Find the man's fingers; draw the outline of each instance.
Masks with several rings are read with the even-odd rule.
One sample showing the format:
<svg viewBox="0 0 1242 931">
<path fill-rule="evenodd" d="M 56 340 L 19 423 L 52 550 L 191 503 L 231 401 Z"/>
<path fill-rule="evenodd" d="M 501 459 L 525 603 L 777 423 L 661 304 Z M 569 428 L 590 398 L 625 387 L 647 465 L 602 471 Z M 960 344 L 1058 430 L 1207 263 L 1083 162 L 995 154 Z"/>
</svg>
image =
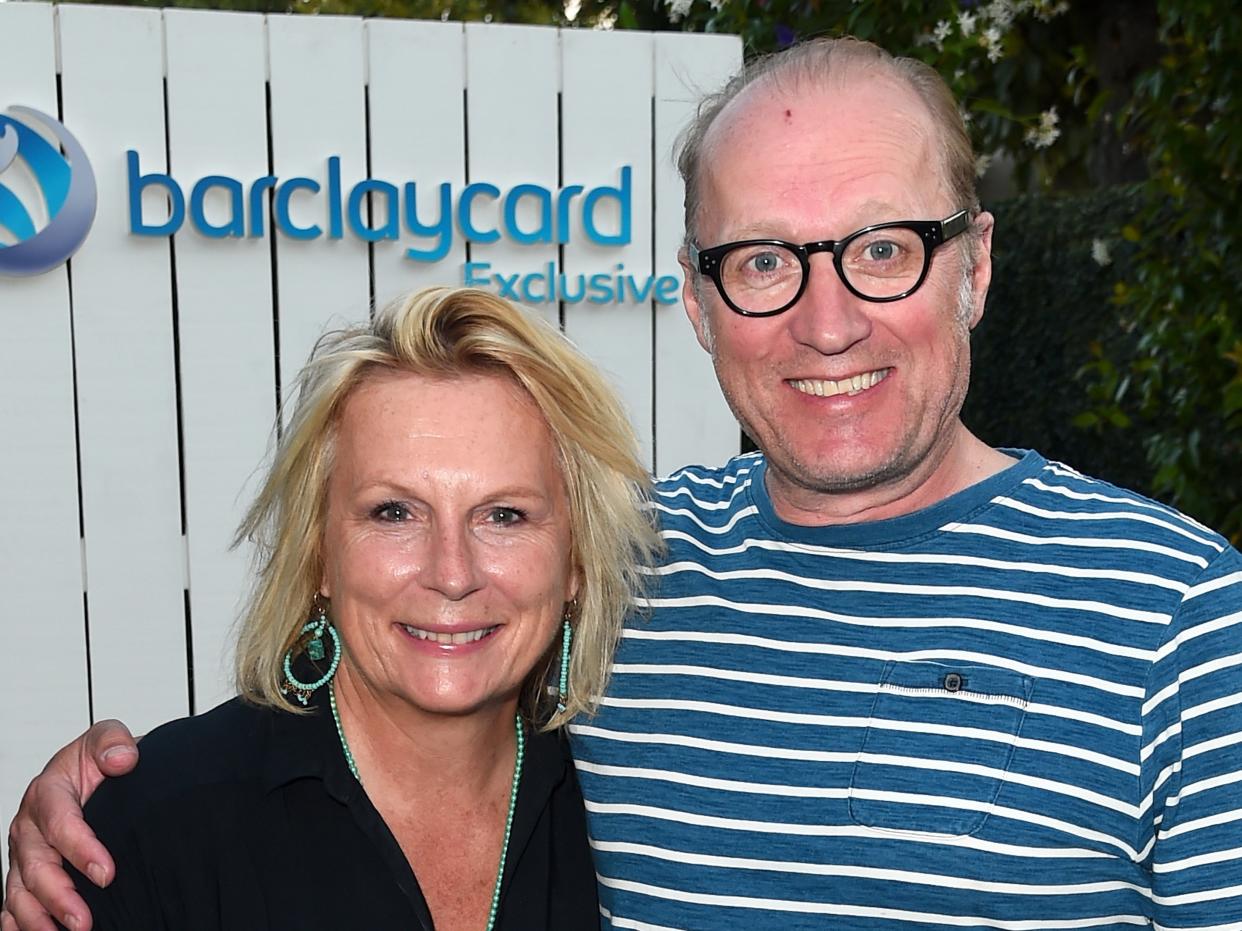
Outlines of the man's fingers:
<svg viewBox="0 0 1242 931">
<path fill-rule="evenodd" d="M 45 915 L 49 912 L 54 915 L 68 928 L 78 931 L 86 931 L 91 925 L 89 908 L 78 894 L 72 882 L 57 862 L 55 870 L 45 863 L 40 865 L 25 875 L 27 892 L 18 903 L 19 909 L 14 912 L 23 931 L 32 931 L 43 926 L 28 926 L 21 910 L 21 902 L 28 898 L 32 912 L 37 909 L 38 913 Z"/>
<path fill-rule="evenodd" d="M 15 861 L 11 861 L 11 867 L 5 883 L 6 887 L 4 910 L 0 914 L 0 931 L 57 931 L 56 926 L 47 911 L 26 887 L 19 867 Z M 89 912 L 84 902 L 70 888 L 70 894 L 77 904 L 59 910 L 61 923 L 74 931 L 89 931 L 91 924 Z"/>
<path fill-rule="evenodd" d="M 48 843 L 60 845 L 71 862 L 90 877 L 111 880 L 112 860 L 83 819 L 72 790 L 50 778 L 43 786 L 32 785 L 10 829 L 11 864 L 6 907 L 22 931 L 55 931 L 48 913 L 73 931 L 87 931 L 92 923 L 87 905 L 78 894 L 71 879 L 63 870 L 61 854 Z M 37 810 L 43 821 L 43 831 L 31 816 L 31 810 Z M 101 871 L 101 861 L 107 867 Z"/>
<path fill-rule="evenodd" d="M 24 868 L 28 888 L 43 902 L 49 901 L 44 895 L 44 884 L 39 882 L 45 868 L 52 874 L 53 885 L 58 888 L 63 884 L 72 885 L 61 868 L 61 856 L 100 887 L 108 885 L 113 878 L 115 867 L 110 854 L 85 821 L 75 803 L 71 808 L 64 800 L 57 803 L 55 812 L 49 811 L 44 823 L 43 837 L 31 841 Z"/>
<path fill-rule="evenodd" d="M 138 759 L 137 744 L 128 728 L 121 721 L 109 719 L 98 722 L 88 730 L 82 744 L 82 750 L 79 762 L 82 796 L 81 803 L 85 803 L 100 781 L 99 776 L 121 776 L 133 769 Z"/>
<path fill-rule="evenodd" d="M 33 896 L 24 889 L 10 897 L 6 902 L 6 909 L 10 909 L 14 922 L 11 927 L 25 931 L 58 931 L 56 924 Z M 89 917 L 86 924 L 81 923 L 81 917 L 76 914 L 66 914 L 61 917 L 62 924 L 73 931 L 89 931 Z M 84 910 L 81 914 L 90 914 Z M 5 925 L 5 931 L 11 926 Z"/>
</svg>

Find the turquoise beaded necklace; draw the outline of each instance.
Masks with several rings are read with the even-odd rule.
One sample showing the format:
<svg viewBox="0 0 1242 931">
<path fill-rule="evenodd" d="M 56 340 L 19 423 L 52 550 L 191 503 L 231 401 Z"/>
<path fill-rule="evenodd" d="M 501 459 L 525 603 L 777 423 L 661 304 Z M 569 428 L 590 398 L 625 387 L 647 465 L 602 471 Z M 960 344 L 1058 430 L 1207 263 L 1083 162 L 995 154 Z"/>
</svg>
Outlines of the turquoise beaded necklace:
<svg viewBox="0 0 1242 931">
<path fill-rule="evenodd" d="M 515 715 L 516 751 L 509 803 L 504 832 L 504 837 L 485 931 L 493 931 L 498 910 L 502 880 L 516 807 L 520 780 L 524 759 L 524 731 L 520 715 Z M 336 702 L 334 689 L 329 687 L 329 698 L 331 710 L 338 735 L 350 772 L 361 783 L 361 779 L 353 756 L 344 733 Z"/>
</svg>

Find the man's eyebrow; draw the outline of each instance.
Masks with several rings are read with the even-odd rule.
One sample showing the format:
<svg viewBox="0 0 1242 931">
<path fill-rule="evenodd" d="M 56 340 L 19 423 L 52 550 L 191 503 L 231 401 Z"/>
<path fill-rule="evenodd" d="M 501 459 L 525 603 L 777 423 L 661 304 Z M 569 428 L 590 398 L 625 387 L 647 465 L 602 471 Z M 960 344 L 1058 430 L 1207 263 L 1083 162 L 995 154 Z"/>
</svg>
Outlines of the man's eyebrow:
<svg viewBox="0 0 1242 931">
<path fill-rule="evenodd" d="M 854 227 L 856 229 L 877 223 L 913 219 L 920 219 L 911 215 L 906 215 L 909 211 L 894 206 L 891 202 L 874 199 L 870 199 L 857 206 L 854 216 L 859 220 L 859 225 Z"/>
<path fill-rule="evenodd" d="M 897 208 L 891 202 L 871 199 L 855 207 L 849 216 L 854 222 L 846 229 L 841 229 L 836 238 L 842 238 L 860 229 L 880 223 L 896 221 L 927 218 L 914 216 L 910 211 Z M 793 241 L 788 231 L 775 232 L 772 225 L 748 224 L 735 229 L 726 237 L 720 237 L 720 243 L 753 239 L 774 239 Z M 824 236 L 820 239 L 831 239 L 831 236 Z"/>
</svg>

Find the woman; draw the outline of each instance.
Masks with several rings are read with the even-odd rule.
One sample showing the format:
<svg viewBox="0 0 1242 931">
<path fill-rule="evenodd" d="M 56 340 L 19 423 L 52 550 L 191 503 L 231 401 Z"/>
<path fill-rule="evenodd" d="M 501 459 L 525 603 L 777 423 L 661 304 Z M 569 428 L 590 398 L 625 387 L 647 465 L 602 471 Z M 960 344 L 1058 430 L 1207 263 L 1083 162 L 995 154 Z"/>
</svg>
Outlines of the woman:
<svg viewBox="0 0 1242 931">
<path fill-rule="evenodd" d="M 101 787 L 87 808 L 88 819 L 117 861 L 117 878 L 106 891 L 75 875 L 99 928 L 239 929 L 420 928 L 444 931 L 590 927 L 599 921 L 581 798 L 557 729 L 600 694 L 622 621 L 656 537 L 639 509 L 646 480 L 625 415 L 598 373 L 560 335 L 487 292 L 439 288 L 388 306 L 371 324 L 326 336 L 300 376 L 298 400 L 261 492 L 238 533 L 259 543 L 258 579 L 240 629 L 236 671 L 240 697 L 200 717 L 173 722 L 147 736 L 136 772 Z"/>
</svg>

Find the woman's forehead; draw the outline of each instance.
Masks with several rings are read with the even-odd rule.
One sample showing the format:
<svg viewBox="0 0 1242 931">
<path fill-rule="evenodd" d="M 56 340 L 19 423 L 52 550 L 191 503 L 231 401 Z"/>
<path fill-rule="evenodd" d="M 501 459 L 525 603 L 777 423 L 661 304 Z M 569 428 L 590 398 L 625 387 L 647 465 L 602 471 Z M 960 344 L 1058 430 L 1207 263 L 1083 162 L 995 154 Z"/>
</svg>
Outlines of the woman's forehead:
<svg viewBox="0 0 1242 931">
<path fill-rule="evenodd" d="M 519 475 L 547 469 L 556 459 L 550 430 L 532 398 L 509 374 L 472 372 L 450 377 L 431 376 L 391 369 L 369 376 L 351 391 L 343 405 L 338 432 L 337 467 L 366 473 L 431 472 L 445 468 L 495 481 L 507 474 Z"/>
</svg>

